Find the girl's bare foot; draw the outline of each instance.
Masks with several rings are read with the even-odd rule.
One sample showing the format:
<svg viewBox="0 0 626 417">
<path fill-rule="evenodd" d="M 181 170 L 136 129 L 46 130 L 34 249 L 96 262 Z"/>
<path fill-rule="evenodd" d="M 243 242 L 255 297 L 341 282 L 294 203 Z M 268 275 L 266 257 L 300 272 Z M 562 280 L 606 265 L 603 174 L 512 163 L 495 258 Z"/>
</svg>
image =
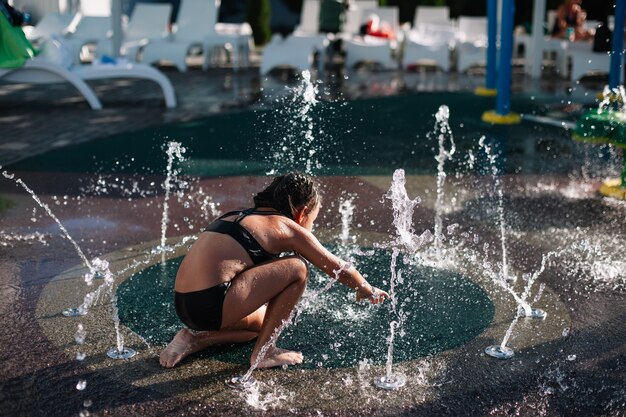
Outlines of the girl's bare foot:
<svg viewBox="0 0 626 417">
<path fill-rule="evenodd" d="M 173 367 L 186 357 L 191 354 L 213 345 L 228 343 L 240 343 L 250 341 L 257 337 L 258 333 L 254 331 L 244 330 L 233 330 L 205 331 L 193 333 L 188 328 L 184 328 L 178 332 L 174 338 L 160 354 L 160 364 L 164 367 L 169 368 Z"/>
<path fill-rule="evenodd" d="M 257 368 L 269 368 L 281 366 L 286 365 L 294 365 L 302 363 L 303 359 L 303 356 L 301 352 L 291 351 L 275 347 L 268 350 L 264 358 L 258 364 Z"/>
<path fill-rule="evenodd" d="M 188 355 L 194 352 L 194 336 L 188 329 L 184 328 L 179 331 L 173 339 L 160 354 L 160 363 L 163 367 L 172 368 Z"/>
</svg>

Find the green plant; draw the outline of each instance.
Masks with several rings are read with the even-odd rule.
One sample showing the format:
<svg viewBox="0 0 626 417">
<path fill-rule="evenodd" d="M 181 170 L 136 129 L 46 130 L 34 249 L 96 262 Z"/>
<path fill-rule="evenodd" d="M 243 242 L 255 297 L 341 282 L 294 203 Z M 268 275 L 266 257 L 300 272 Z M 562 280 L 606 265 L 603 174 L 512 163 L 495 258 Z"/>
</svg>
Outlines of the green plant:
<svg viewBox="0 0 626 417">
<path fill-rule="evenodd" d="M 271 36 L 270 25 L 270 0 L 246 0 L 246 20 L 252 28 L 254 41 L 256 45 L 263 45 L 268 42 Z"/>
</svg>

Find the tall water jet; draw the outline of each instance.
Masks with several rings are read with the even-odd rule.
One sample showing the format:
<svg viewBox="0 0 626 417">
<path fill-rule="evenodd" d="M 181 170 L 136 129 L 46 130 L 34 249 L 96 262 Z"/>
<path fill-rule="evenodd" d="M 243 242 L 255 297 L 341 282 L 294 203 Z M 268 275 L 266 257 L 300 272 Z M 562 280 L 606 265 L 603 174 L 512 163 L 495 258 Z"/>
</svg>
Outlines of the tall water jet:
<svg viewBox="0 0 626 417">
<path fill-rule="evenodd" d="M 302 83 L 293 89 L 289 101 L 279 113 L 284 114 L 286 122 L 282 122 L 280 128 L 283 134 L 279 142 L 270 144 L 276 149 L 270 154 L 269 162 L 273 168 L 267 172 L 267 175 L 274 175 L 282 171 L 303 171 L 309 175 L 321 168 L 321 163 L 317 157 L 318 150 L 315 141 L 315 123 L 312 111 L 318 103 L 317 95 L 318 89 L 312 80 L 310 72 L 306 70 L 301 72 Z"/>
<path fill-rule="evenodd" d="M 19 178 L 15 178 L 15 174 L 10 174 L 6 171 L 2 171 L 2 175 L 6 178 L 14 181 L 18 185 L 28 192 L 35 201 L 57 224 L 65 237 L 72 244 L 83 263 L 89 271 L 85 276 L 85 280 L 88 286 L 90 286 L 94 278 L 104 278 L 104 285 L 107 289 L 110 297 L 112 313 L 116 335 L 116 348 L 111 349 L 107 354 L 113 357 L 109 352 L 117 351 L 119 358 L 125 359 L 135 355 L 135 351 L 131 349 L 125 349 L 123 336 L 121 335 L 115 295 L 113 288 L 114 278 L 109 268 L 108 263 L 97 258 L 90 262 L 74 239 L 70 236 L 67 230 L 60 221 L 53 213 L 48 205 L 41 201 L 37 195 Z M 98 297 L 93 296 L 95 292 L 99 296 L 101 288 L 94 292 L 87 294 L 83 303 L 80 307 L 67 309 L 62 312 L 63 316 L 81 316 L 86 314 L 89 308 Z"/>
<path fill-rule="evenodd" d="M 390 333 L 388 339 L 388 348 L 385 375 L 376 378 L 374 382 L 377 387 L 384 389 L 398 389 L 406 384 L 406 376 L 393 373 L 393 349 L 396 330 L 401 327 L 404 319 L 402 312 L 398 310 L 398 302 L 395 289 L 396 282 L 402 282 L 402 271 L 397 269 L 397 259 L 402 250 L 408 254 L 413 254 L 426 243 L 432 240 L 432 236 L 428 230 L 420 236 L 415 235 L 412 224 L 414 209 L 421 201 L 419 197 L 412 200 L 408 196 L 405 186 L 406 182 L 404 170 L 399 169 L 394 172 L 391 188 L 385 196 L 392 201 L 394 224 L 396 231 L 396 238 L 392 243 L 391 275 L 389 292 L 392 310 L 397 319 L 390 322 Z"/>
<path fill-rule="evenodd" d="M 506 345 L 512 334 L 513 329 L 520 318 L 544 319 L 548 316 L 544 310 L 532 307 L 541 297 L 545 288 L 545 283 L 541 284 L 539 289 L 532 302 L 527 301 L 531 293 L 532 287 L 537 278 L 543 273 L 549 260 L 554 257 L 562 255 L 567 249 L 559 251 L 551 251 L 543 256 L 540 268 L 532 274 L 525 274 L 526 283 L 521 295 L 518 295 L 507 283 L 500 279 L 494 281 L 512 295 L 517 304 L 517 309 L 515 313 L 515 318 L 507 330 L 503 339 L 499 345 L 491 345 L 485 348 L 485 353 L 490 356 L 500 359 L 509 359 L 514 356 L 514 351 Z"/>
<path fill-rule="evenodd" d="M 180 142 L 170 141 L 167 145 L 166 153 L 167 155 L 166 178 L 163 184 L 163 187 L 165 191 L 161 224 L 161 237 L 159 249 L 163 253 L 168 249 L 166 246 L 166 238 L 167 226 L 169 222 L 169 202 L 172 185 L 172 180 L 176 178 L 178 171 L 173 167 L 175 159 L 182 161 L 184 160 L 183 154 L 187 151 Z"/>
<path fill-rule="evenodd" d="M 445 192 L 444 189 L 446 177 L 445 168 L 445 162 L 452 157 L 456 150 L 454 141 L 449 122 L 449 109 L 445 104 L 439 107 L 435 116 L 436 120 L 434 133 L 437 135 L 439 151 L 435 159 L 437 162 L 437 194 L 435 206 L 434 245 L 436 254 L 438 258 L 442 258 L 443 224 L 442 216 L 443 212 Z M 450 147 L 446 150 L 446 142 L 449 142 Z"/>
<path fill-rule="evenodd" d="M 500 239 L 502 258 L 501 271 L 500 278 L 505 281 L 513 282 L 516 280 L 516 276 L 509 274 L 507 254 L 506 235 L 506 224 L 504 208 L 504 193 L 496 162 L 497 156 L 493 151 L 492 147 L 486 143 L 486 139 L 483 135 L 479 140 L 479 145 L 485 153 L 491 167 L 494 188 L 497 194 L 498 200 L 498 212 L 500 231 Z"/>
</svg>

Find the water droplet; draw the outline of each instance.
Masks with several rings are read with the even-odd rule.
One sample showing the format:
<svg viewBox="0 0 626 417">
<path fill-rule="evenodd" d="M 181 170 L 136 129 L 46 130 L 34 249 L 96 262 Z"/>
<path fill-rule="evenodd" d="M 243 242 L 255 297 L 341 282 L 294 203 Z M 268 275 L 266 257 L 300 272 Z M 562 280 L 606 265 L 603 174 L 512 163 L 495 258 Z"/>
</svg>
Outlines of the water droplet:
<svg viewBox="0 0 626 417">
<path fill-rule="evenodd" d="M 87 383 L 86 380 L 79 380 L 77 384 L 76 385 L 76 389 L 80 391 L 83 391 L 86 387 Z"/>
<path fill-rule="evenodd" d="M 567 356 L 567 359 L 568 361 L 572 361 L 576 360 L 577 356 L 575 354 L 571 354 Z"/>
<path fill-rule="evenodd" d="M 83 352 L 77 352 L 76 356 L 76 360 L 81 361 L 82 361 L 86 358 L 86 354 Z"/>
</svg>

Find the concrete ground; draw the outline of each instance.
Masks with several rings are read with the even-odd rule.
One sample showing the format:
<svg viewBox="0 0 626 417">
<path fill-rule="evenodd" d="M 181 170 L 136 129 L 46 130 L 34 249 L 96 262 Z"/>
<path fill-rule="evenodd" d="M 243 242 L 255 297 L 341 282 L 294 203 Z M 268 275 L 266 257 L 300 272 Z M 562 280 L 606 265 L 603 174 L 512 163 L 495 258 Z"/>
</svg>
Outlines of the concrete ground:
<svg viewBox="0 0 626 417">
<path fill-rule="evenodd" d="M 222 380 L 246 370 L 246 364 L 223 363 L 204 357 L 191 357 L 174 370 L 162 370 L 156 361 L 160 346 L 148 346 L 122 325 L 127 344 L 140 352 L 136 358 L 116 363 L 103 353 L 116 342 L 105 296 L 85 318 L 63 318 L 59 311 L 78 304 L 88 289 L 83 282 L 84 270 L 74 245 L 63 237 L 57 224 L 11 179 L 0 180 L 0 196 L 12 204 L 0 213 L 0 415 L 21 416 L 111 415 L 173 415 L 433 416 L 437 415 L 518 416 L 626 416 L 626 304 L 623 254 L 626 240 L 626 204 L 597 196 L 598 181 L 584 181 L 557 174 L 504 176 L 505 208 L 509 222 L 508 249 L 510 268 L 517 275 L 539 271 L 544 254 L 562 250 L 539 277 L 532 296 L 543 283 L 543 294 L 535 305 L 549 312 L 545 320 L 520 319 L 512 331 L 508 345 L 515 350 L 515 358 L 502 362 L 484 355 L 484 347 L 502 341 L 515 315 L 515 302 L 487 277 L 485 260 L 497 265 L 500 241 L 494 213 L 484 214 L 484 177 L 449 177 L 444 225 L 459 225 L 447 242 L 451 267 L 478 284 L 491 296 L 496 312 L 492 323 L 474 339 L 460 347 L 417 360 L 398 363 L 394 368 L 409 377 L 405 389 L 382 393 L 370 383 L 384 368 L 365 364 L 354 369 L 274 370 L 256 372 L 262 392 L 240 393 L 225 389 Z M 253 68 L 235 75 L 227 68 L 181 74 L 165 68 L 177 91 L 179 109 L 165 110 L 156 86 L 135 80 L 93 84 L 106 109 L 96 113 L 68 86 L 0 87 L 1 164 L 9 171 L 13 162 L 63 146 L 164 123 L 191 120 L 215 113 L 264 106 L 297 82 L 285 71 L 261 81 Z M 89 260 L 97 255 L 110 261 L 118 284 L 136 270 L 158 261 L 147 250 L 159 243 L 163 193 L 130 198 L 123 195 L 80 194 L 85 174 L 16 172 L 52 210 Z M 322 241 L 340 229 L 340 217 L 330 208 L 343 191 L 357 194 L 354 223 L 359 242 L 371 243 L 393 233 L 389 204 L 378 204 L 392 180 L 387 176 L 321 178 L 328 207 L 318 220 Z M 482 83 L 481 75 L 448 75 L 434 72 L 400 73 L 360 71 L 348 74 L 333 72 L 323 76 L 328 97 L 356 98 L 428 91 L 467 91 Z M 248 204 L 249 197 L 264 184 L 265 177 L 200 178 L 198 185 L 227 209 Z M 434 177 L 417 175 L 407 177 L 408 194 L 424 198 L 414 216 L 415 231 L 431 230 L 435 214 Z M 179 242 L 206 223 L 205 215 L 179 201 L 171 206 L 172 230 L 170 243 Z M 557 103 L 588 91 L 551 78 L 534 84 L 518 75 L 513 88 L 553 94 Z M 77 323 L 85 325 L 85 344 L 76 343 Z M 525 283 L 520 278 L 513 288 L 520 293 Z M 83 360 L 76 360 L 79 352 L 87 354 Z"/>
</svg>

